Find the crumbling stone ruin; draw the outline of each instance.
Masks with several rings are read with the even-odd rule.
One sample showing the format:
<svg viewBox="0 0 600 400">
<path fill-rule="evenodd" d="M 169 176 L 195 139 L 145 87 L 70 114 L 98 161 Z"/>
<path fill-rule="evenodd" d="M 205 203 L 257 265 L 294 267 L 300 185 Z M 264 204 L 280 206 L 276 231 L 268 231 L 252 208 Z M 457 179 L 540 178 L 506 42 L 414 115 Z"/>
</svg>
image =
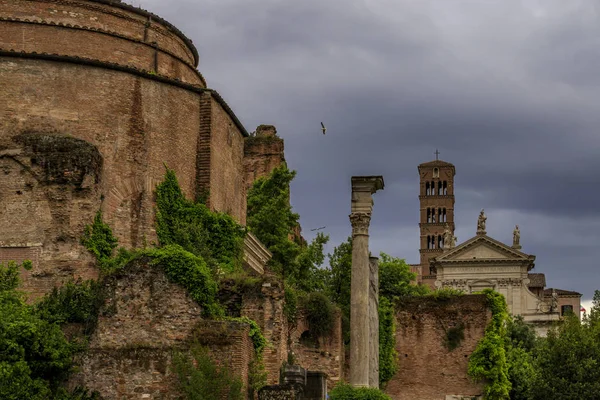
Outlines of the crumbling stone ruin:
<svg viewBox="0 0 600 400">
<path fill-rule="evenodd" d="M 196 47 L 180 30 L 159 16 L 117 0 L 0 0 L 0 225 L 11 229 L 0 229 L 0 262 L 32 260 L 32 269 L 22 273 L 23 287 L 32 301 L 71 279 L 97 279 L 97 262 L 81 243 L 81 234 L 99 210 L 122 247 L 139 248 L 156 244 L 154 190 L 165 174 L 165 166 L 175 171 L 186 198 L 202 199 L 213 210 L 227 213 L 243 226 L 246 222 L 246 195 L 253 182 L 285 163 L 283 142 L 272 125 L 261 125 L 250 135 L 223 98 L 208 85 L 198 68 L 200 58 Z M 183 288 L 168 281 L 163 272 L 140 261 L 105 282 L 108 293 L 87 353 L 79 360 L 80 368 L 68 384 L 96 389 L 107 399 L 177 399 L 171 368 L 173 350 L 185 351 L 196 340 L 208 347 L 216 358 L 236 371 L 248 387 L 252 354 L 247 324 L 229 321 L 212 321 L 202 318 L 202 310 Z M 336 315 L 333 331 L 317 344 L 305 341 L 309 327 L 302 312 L 291 327 L 284 315 L 285 293 L 282 282 L 265 268 L 270 252 L 251 234 L 244 243 L 244 267 L 259 278 L 256 288 L 242 293 L 224 287 L 219 295 L 231 315 L 254 319 L 271 345 L 263 352 L 268 385 L 261 393 L 262 398 L 323 398 L 328 387 L 350 378 L 343 339 L 340 314 Z M 363 339 L 376 316 L 369 308 L 378 295 L 368 284 L 377 273 L 376 263 L 368 261 L 368 247 L 355 246 L 361 253 L 361 271 L 366 277 L 362 307 L 363 328 L 360 348 L 365 361 L 360 373 L 361 384 L 375 386 L 377 380 L 376 349 Z M 422 350 L 439 343 L 439 335 L 422 332 L 433 311 L 415 306 L 411 311 L 399 311 L 398 352 L 404 369 L 407 342 Z M 438 398 L 441 392 L 421 393 L 433 364 L 415 365 L 420 375 L 419 382 L 409 381 L 404 371 L 389 383 L 390 394 L 411 393 L 420 398 Z M 462 357 L 483 333 L 473 328 L 463 350 L 445 355 L 450 373 L 464 378 L 466 371 Z M 280 371 L 292 352 L 304 371 L 304 379 L 287 383 Z M 363 229 L 366 215 L 356 216 L 356 230 Z M 457 378 L 456 392 L 461 392 L 463 380 Z M 293 235 L 302 242 L 300 228 Z M 458 318 L 472 318 L 458 311 Z"/>
</svg>

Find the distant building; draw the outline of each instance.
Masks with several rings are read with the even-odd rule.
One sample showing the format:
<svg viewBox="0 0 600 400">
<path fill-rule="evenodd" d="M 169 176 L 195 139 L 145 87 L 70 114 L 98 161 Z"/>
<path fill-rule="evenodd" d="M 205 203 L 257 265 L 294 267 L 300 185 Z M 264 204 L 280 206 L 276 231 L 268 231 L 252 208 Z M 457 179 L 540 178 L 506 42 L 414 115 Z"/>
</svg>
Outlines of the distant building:
<svg viewBox="0 0 600 400">
<path fill-rule="evenodd" d="M 529 272 L 534 268 L 535 256 L 521 252 L 520 233 L 517 225 L 513 234 L 513 245 L 509 246 L 488 236 L 485 231 L 487 219 L 483 209 L 478 217 L 476 236 L 456 245 L 454 214 L 454 185 L 455 167 L 450 163 L 436 159 L 436 160 L 419 165 L 420 187 L 420 264 L 412 265 L 412 270 L 417 273 L 417 281 L 433 288 L 453 287 L 471 294 L 490 287 L 505 296 L 510 314 L 522 315 L 524 320 L 534 325 L 538 334 L 545 335 L 550 323 L 571 312 L 580 317 L 580 293 L 559 289 L 546 289 L 545 274 Z"/>
</svg>

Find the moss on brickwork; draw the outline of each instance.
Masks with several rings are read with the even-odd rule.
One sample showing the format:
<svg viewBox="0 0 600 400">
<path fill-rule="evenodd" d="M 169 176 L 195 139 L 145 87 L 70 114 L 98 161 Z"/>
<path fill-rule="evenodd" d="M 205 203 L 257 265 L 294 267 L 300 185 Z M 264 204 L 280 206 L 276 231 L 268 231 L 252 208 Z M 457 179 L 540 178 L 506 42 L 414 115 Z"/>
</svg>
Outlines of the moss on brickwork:
<svg viewBox="0 0 600 400">
<path fill-rule="evenodd" d="M 85 177 L 89 175 L 93 179 L 93 183 L 98 183 L 101 177 L 103 162 L 103 158 L 95 146 L 83 140 L 68 136 L 53 134 L 25 133 L 15 137 L 14 140 L 24 146 L 33 169 L 40 169 L 43 173 L 38 177 L 43 183 L 71 184 L 80 188 L 84 183 Z"/>
</svg>

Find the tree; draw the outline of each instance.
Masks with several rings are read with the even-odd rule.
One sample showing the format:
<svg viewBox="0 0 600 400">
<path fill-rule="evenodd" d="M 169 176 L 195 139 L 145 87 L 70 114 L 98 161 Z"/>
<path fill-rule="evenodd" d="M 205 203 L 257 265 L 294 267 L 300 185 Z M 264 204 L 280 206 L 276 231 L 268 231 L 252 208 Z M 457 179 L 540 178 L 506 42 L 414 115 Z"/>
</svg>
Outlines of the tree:
<svg viewBox="0 0 600 400">
<path fill-rule="evenodd" d="M 328 254 L 329 262 L 329 268 L 326 283 L 326 292 L 328 296 L 342 311 L 342 330 L 345 344 L 349 344 L 350 320 L 351 284 L 352 250 L 352 240 L 349 236 L 346 241 L 334 248 L 333 254 Z"/>
<path fill-rule="evenodd" d="M 393 257 L 385 253 L 381 252 L 379 266 L 379 282 L 380 296 L 385 297 L 393 301 L 402 297 L 426 294 L 428 291 L 428 287 L 421 285 L 414 285 L 410 282 L 416 279 L 416 274 L 410 271 L 410 266 L 406 263 L 404 259 Z"/>
<path fill-rule="evenodd" d="M 594 334 L 594 325 L 587 323 L 583 325 L 575 315 L 567 315 L 560 324 L 549 331 L 546 339 L 541 341 L 535 352 L 535 363 L 536 371 L 532 383 L 531 400 L 537 400 L 548 399 L 587 400 L 597 399 L 600 392 L 600 343 L 598 336 Z"/>
<path fill-rule="evenodd" d="M 301 252 L 301 246 L 290 239 L 294 228 L 298 226 L 299 215 L 293 212 L 289 201 L 290 197 L 290 183 L 296 175 L 295 171 L 290 171 L 284 164 L 274 169 L 269 176 L 257 179 L 248 193 L 247 200 L 247 225 L 249 229 L 269 250 L 273 255 L 269 263 L 272 269 L 286 277 Z"/>
</svg>

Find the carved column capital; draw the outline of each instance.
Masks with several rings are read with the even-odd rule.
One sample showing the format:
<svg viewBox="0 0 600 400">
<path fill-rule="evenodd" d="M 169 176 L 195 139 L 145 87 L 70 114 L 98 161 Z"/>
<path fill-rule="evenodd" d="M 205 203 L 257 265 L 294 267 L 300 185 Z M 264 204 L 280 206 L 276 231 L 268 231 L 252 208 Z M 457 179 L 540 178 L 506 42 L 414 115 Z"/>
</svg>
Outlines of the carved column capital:
<svg viewBox="0 0 600 400">
<path fill-rule="evenodd" d="M 370 213 L 352 213 L 349 217 L 352 227 L 352 235 L 368 235 L 368 230 L 370 225 L 371 215 Z"/>
</svg>

